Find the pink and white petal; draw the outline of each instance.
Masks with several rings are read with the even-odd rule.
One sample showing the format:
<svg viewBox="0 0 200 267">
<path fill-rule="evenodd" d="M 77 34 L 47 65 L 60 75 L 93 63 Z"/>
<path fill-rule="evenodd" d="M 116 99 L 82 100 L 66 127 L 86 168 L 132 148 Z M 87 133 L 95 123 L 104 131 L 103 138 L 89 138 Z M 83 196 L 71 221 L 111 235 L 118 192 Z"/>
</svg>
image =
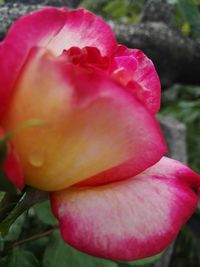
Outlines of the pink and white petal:
<svg viewBox="0 0 200 267">
<path fill-rule="evenodd" d="M 51 203 L 53 212 L 60 222 L 60 228 L 63 239 L 69 244 L 82 251 L 95 256 L 116 260 L 129 261 L 151 256 L 160 252 L 168 246 L 176 236 L 181 227 L 189 218 L 194 211 L 198 201 L 198 195 L 195 193 L 199 190 L 200 182 L 200 176 L 196 174 L 179 162 L 166 158 L 162 158 L 159 162 L 142 173 L 137 176 L 130 179 L 102 186 L 96 187 L 69 188 L 59 192 L 51 193 Z"/>
<path fill-rule="evenodd" d="M 80 67 L 66 62 L 63 54 L 59 59 L 49 54 L 43 54 L 43 50 L 34 50 L 30 56 L 16 85 L 16 89 L 3 120 L 3 126 L 8 132 L 30 119 L 41 119 L 46 127 L 31 127 L 22 131 L 11 140 L 17 151 L 25 171 L 26 183 L 40 189 L 51 191 L 59 190 L 65 188 L 127 161 L 130 158 L 136 157 L 135 164 L 139 164 L 144 169 L 158 161 L 167 150 L 157 121 L 130 93 L 117 84 L 104 73 L 96 69 L 86 70 Z M 138 166 L 132 166 L 133 170 Z"/>
<path fill-rule="evenodd" d="M 0 45 L 0 70 L 1 74 L 0 85 L 0 118 L 8 103 L 13 86 L 22 67 L 31 48 L 35 46 L 46 46 L 53 37 L 58 33 L 65 23 L 67 9 L 66 11 L 53 8 L 45 8 L 45 9 L 26 15 L 22 17 L 13 24 L 4 40 Z"/>
<path fill-rule="evenodd" d="M 65 25 L 57 35 L 52 39 L 48 45 L 48 49 L 49 49 L 58 55 L 62 53 L 63 49 L 68 49 L 71 47 L 76 46 L 80 48 L 83 48 L 87 46 L 96 47 L 100 52 L 102 56 L 109 56 L 111 57 L 114 53 L 117 47 L 117 43 L 114 35 L 109 25 L 104 22 L 100 17 L 95 15 L 90 12 L 83 9 L 79 9 L 68 12 L 66 19 Z"/>
<path fill-rule="evenodd" d="M 21 17 L 12 26 L 3 42 L 0 45 L 0 70 L 1 74 L 0 85 L 0 118 L 7 105 L 15 82 L 31 48 L 37 46 L 49 49 L 56 54 L 61 54 L 64 49 L 68 49 L 72 46 L 84 47 L 85 46 L 94 46 L 98 48 L 102 54 L 110 56 L 116 48 L 116 40 L 109 26 L 100 18 L 85 10 L 81 9 L 74 11 L 70 11 L 65 8 L 54 8 L 48 7 Z"/>
<path fill-rule="evenodd" d="M 159 110 L 160 106 L 160 81 L 154 66 L 151 60 L 141 51 L 137 49 L 130 49 L 124 46 L 119 45 L 113 60 L 111 71 L 113 72 L 113 78 L 123 84 L 127 86 L 128 89 L 132 91 L 135 96 L 146 106 L 151 113 L 155 114 Z M 132 59 L 132 65 L 130 63 Z M 136 61 L 136 64 L 133 62 Z"/>
<path fill-rule="evenodd" d="M 160 160 L 160 154 L 158 154 L 154 152 L 159 151 L 160 147 L 160 142 L 156 147 L 156 143 L 153 142 L 151 145 L 155 145 L 155 150 L 151 149 L 150 148 L 150 144 L 146 145 L 146 150 L 141 143 L 141 151 L 138 150 L 137 154 L 127 161 L 114 167 L 97 174 L 77 184 L 76 186 L 97 186 L 106 184 L 114 181 L 118 181 L 132 177 L 137 175 L 142 172 L 147 168 L 151 166 Z M 150 131 L 148 134 L 149 141 L 152 137 L 152 141 L 154 139 L 153 134 L 151 138 L 151 135 L 153 132 Z M 164 144 L 164 140 L 162 143 Z"/>
</svg>

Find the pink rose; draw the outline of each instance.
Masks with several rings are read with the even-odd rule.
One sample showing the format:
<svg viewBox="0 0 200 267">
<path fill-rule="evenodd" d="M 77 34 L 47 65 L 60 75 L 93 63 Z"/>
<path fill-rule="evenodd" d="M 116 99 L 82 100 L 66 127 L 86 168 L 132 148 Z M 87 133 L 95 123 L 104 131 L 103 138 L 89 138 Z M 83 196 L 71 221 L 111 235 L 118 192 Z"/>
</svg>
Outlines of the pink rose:
<svg viewBox="0 0 200 267">
<path fill-rule="evenodd" d="M 11 139 L 10 143 L 19 158 L 25 178 L 25 183 L 39 189 L 52 192 L 51 197 L 52 210 L 60 222 L 61 233 L 65 241 L 80 250 L 96 256 L 118 260 L 132 260 L 150 256 L 160 252 L 174 239 L 181 227 L 193 213 L 197 204 L 200 177 L 181 163 L 162 156 L 166 151 L 166 146 L 155 115 L 160 105 L 160 82 L 152 62 L 141 51 L 118 45 L 110 28 L 102 19 L 83 9 L 71 11 L 65 8 L 46 8 L 25 16 L 14 23 L 5 39 L 0 45 L 0 124 L 4 132 L 10 132 L 29 120 L 38 119 L 44 123 L 41 127 L 33 126 L 22 130 Z"/>
</svg>

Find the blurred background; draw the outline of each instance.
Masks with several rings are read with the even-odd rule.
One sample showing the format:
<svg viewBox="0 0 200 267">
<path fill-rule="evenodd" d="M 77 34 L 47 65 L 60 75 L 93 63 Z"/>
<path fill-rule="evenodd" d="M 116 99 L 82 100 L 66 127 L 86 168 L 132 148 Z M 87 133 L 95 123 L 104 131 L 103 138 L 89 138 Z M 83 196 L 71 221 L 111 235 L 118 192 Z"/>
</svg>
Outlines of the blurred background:
<svg viewBox="0 0 200 267">
<path fill-rule="evenodd" d="M 162 87 L 162 104 L 159 118 L 168 142 L 170 156 L 185 162 L 196 171 L 200 173 L 200 0 L 103 0 L 45 0 L 23 0 L 19 1 L 9 0 L 0 0 L 0 40 L 4 37 L 9 26 L 19 16 L 30 11 L 35 10 L 45 5 L 66 6 L 73 8 L 81 6 L 86 8 L 105 18 L 113 29 L 119 42 L 129 47 L 142 49 L 153 61 L 160 76 Z M 6 257 L 0 260 L 0 266 L 13 267 L 40 267 L 91 267 L 144 266 L 165 267 L 200 267 L 200 210 L 199 208 L 190 220 L 184 227 L 173 244 L 164 252 L 151 258 L 131 263 L 117 263 L 88 256 L 73 249 L 63 243 L 54 227 L 56 221 L 50 211 L 49 202 L 34 206 L 29 213 L 22 216 L 16 221 L 7 237 L 8 241 L 12 239 L 24 239 L 39 232 L 46 233 L 20 245 Z"/>
</svg>

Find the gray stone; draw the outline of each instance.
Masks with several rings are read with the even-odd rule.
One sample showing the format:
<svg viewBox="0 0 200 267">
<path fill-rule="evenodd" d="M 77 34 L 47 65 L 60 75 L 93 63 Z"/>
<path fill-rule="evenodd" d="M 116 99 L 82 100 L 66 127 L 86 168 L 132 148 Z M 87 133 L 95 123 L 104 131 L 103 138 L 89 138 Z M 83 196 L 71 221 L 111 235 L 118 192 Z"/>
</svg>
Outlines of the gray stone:
<svg viewBox="0 0 200 267">
<path fill-rule="evenodd" d="M 26 5 L 18 3 L 14 3 L 16 4 L 8 4 L 0 6 L 0 40 L 2 40 L 11 25 L 16 19 L 25 14 L 30 12 L 41 8 L 45 6 L 43 5 Z"/>
<path fill-rule="evenodd" d="M 170 24 L 172 24 L 174 6 L 169 4 L 167 0 L 148 0 L 144 6 L 140 17 L 140 21 L 143 22 L 164 22 L 169 25 Z"/>
<path fill-rule="evenodd" d="M 79 4 L 80 0 L 29 0 L 31 1 L 25 0 L 16 0 L 18 1 L 12 0 L 7 0 L 4 5 L 0 5 L 0 39 L 1 41 L 4 37 L 9 28 L 14 21 L 21 16 L 28 13 L 39 9 L 46 6 L 64 6 L 71 7 L 69 8 L 75 7 Z"/>
<path fill-rule="evenodd" d="M 173 28 L 163 22 L 147 21 L 149 22 L 142 22 L 135 24 L 130 24 L 120 23 L 116 21 L 109 21 L 110 25 L 115 33 L 119 42 L 124 44 L 131 48 L 138 48 L 145 52 L 152 60 L 159 74 L 163 88 L 167 88 L 175 83 L 192 84 L 200 84 L 200 77 L 199 73 L 200 65 L 200 43 L 188 37 L 183 36 Z"/>
<path fill-rule="evenodd" d="M 186 126 L 175 119 L 171 117 L 165 117 L 160 120 L 160 124 L 164 134 L 168 146 L 169 152 L 168 150 L 167 156 L 185 163 L 187 162 L 186 143 Z M 169 267 L 173 252 L 174 246 L 174 241 L 166 250 L 160 259 L 153 264 L 149 266 L 148 264 L 148 267 Z"/>
<path fill-rule="evenodd" d="M 78 0 L 6 0 L 5 3 L 19 3 L 28 5 L 39 4 L 47 5 L 58 6 L 63 6 L 76 7 L 78 5 L 80 1 Z"/>
<path fill-rule="evenodd" d="M 179 122 L 175 119 L 171 117 L 165 117 L 160 120 L 160 122 L 163 132 L 165 136 L 169 151 L 168 151 L 167 155 L 172 158 L 180 161 L 185 163 L 187 162 L 186 143 L 186 126 L 182 123 Z"/>
</svg>

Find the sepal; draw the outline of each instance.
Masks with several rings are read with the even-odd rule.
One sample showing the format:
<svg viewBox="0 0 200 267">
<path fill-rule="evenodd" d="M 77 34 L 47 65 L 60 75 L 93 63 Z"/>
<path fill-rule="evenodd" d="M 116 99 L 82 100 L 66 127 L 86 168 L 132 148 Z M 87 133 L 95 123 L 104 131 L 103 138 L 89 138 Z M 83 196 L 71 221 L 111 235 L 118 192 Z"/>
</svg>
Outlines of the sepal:
<svg viewBox="0 0 200 267">
<path fill-rule="evenodd" d="M 9 179 L 6 175 L 4 168 L 4 163 L 8 155 L 8 151 L 9 149 L 8 147 L 6 135 L 2 136 L 1 136 L 0 141 L 0 191 L 3 191 L 11 193 L 17 193 L 18 190 L 17 189 Z M 2 130 L 0 134 L 1 135 L 3 134 Z"/>
<path fill-rule="evenodd" d="M 7 143 L 4 137 L 2 138 L 1 136 L 0 141 L 0 166 L 2 165 L 7 155 Z"/>
<path fill-rule="evenodd" d="M 9 179 L 6 175 L 1 166 L 0 171 L 0 191 L 8 192 L 14 194 L 18 194 L 19 192 L 19 191 L 12 182 L 11 183 Z"/>
</svg>

